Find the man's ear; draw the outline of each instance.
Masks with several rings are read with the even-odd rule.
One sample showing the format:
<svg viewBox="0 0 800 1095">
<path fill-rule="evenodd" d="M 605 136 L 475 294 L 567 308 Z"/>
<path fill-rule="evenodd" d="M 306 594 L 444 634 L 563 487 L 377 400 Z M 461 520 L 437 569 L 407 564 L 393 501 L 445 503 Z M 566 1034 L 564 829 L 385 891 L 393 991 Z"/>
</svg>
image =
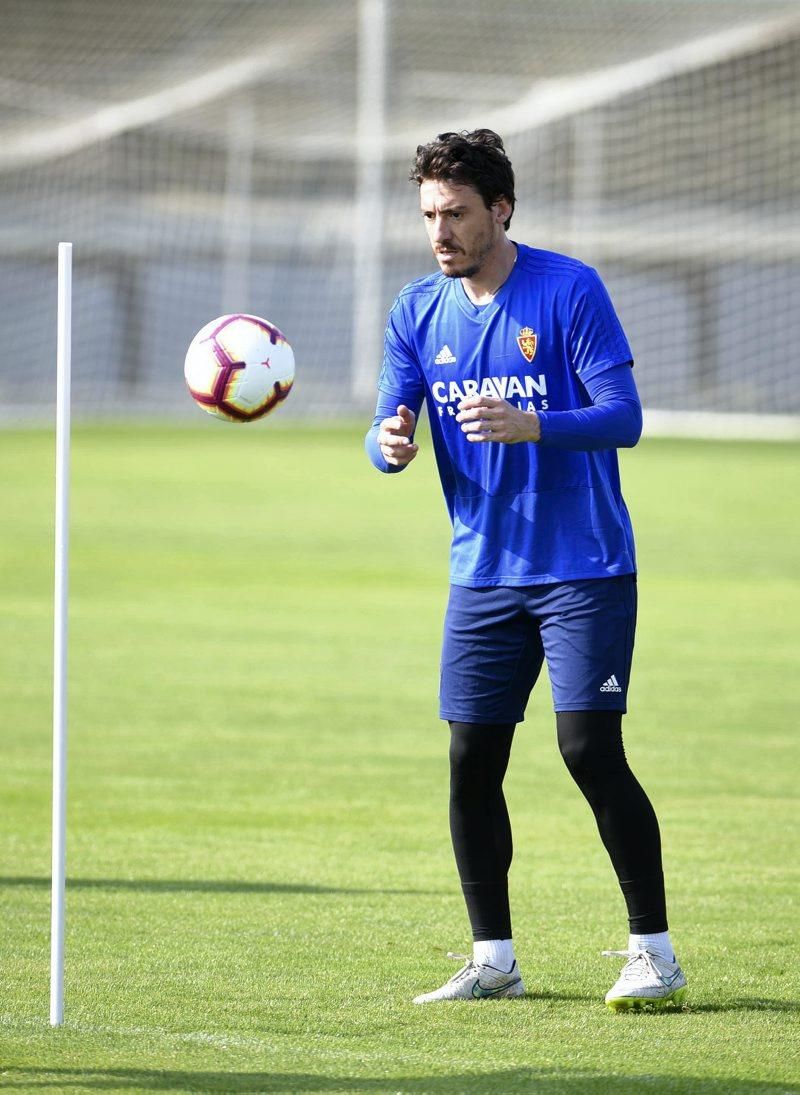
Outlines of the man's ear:
<svg viewBox="0 0 800 1095">
<path fill-rule="evenodd" d="M 511 202 L 507 198 L 503 197 L 492 205 L 492 209 L 495 215 L 495 219 L 502 224 L 511 216 L 512 210 Z"/>
</svg>

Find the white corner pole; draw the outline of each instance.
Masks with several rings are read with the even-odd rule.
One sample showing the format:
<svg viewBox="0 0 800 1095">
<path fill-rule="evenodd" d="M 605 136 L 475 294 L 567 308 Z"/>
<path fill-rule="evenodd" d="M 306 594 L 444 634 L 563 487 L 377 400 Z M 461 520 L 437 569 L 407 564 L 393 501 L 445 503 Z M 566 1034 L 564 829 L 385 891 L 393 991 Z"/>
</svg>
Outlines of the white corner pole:
<svg viewBox="0 0 800 1095">
<path fill-rule="evenodd" d="M 381 281 L 385 244 L 383 187 L 384 183 L 386 75 L 387 65 L 387 0 L 359 0 L 357 88 L 355 235 L 351 376 L 351 395 L 361 403 L 375 398 L 377 378 L 382 360 L 384 317 L 381 313 L 382 303 Z"/>
<path fill-rule="evenodd" d="M 72 243 L 61 242 L 58 248 L 57 382 L 55 541 L 54 656 L 52 853 L 50 1012 L 51 1027 L 63 1024 L 66 854 L 67 671 L 70 423 L 72 267 Z"/>
</svg>

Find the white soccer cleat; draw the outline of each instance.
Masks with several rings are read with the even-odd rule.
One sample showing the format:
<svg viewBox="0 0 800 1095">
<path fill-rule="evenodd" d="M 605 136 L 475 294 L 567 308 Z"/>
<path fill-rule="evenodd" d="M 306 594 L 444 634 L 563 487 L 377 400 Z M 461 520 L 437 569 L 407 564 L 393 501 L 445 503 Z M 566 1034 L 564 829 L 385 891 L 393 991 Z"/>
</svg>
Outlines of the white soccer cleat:
<svg viewBox="0 0 800 1095">
<path fill-rule="evenodd" d="M 605 996 L 606 1005 L 615 1011 L 655 1008 L 681 1004 L 686 994 L 686 979 L 677 961 L 669 961 L 647 950 L 641 951 L 603 951 L 603 956 L 624 957 L 628 959 L 617 981 Z"/>
<path fill-rule="evenodd" d="M 508 973 L 486 964 L 476 963 L 470 956 L 448 953 L 448 957 L 464 961 L 465 965 L 439 989 L 413 998 L 413 1003 L 419 1004 L 449 1000 L 477 1000 L 493 998 L 510 998 L 524 995 L 524 988 L 516 960 Z"/>
</svg>

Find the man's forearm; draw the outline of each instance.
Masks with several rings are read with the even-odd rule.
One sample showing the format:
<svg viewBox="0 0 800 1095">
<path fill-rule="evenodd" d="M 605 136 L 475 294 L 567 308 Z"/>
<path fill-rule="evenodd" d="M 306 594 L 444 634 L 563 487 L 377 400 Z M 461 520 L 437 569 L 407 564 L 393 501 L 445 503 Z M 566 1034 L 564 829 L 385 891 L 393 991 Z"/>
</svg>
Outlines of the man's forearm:
<svg viewBox="0 0 800 1095">
<path fill-rule="evenodd" d="M 580 451 L 592 451 L 635 446 L 641 436 L 642 424 L 642 412 L 630 365 L 621 365 L 608 370 L 586 383 L 586 389 L 593 402 L 592 406 L 566 411 L 538 411 L 541 432 L 540 445 Z"/>
</svg>

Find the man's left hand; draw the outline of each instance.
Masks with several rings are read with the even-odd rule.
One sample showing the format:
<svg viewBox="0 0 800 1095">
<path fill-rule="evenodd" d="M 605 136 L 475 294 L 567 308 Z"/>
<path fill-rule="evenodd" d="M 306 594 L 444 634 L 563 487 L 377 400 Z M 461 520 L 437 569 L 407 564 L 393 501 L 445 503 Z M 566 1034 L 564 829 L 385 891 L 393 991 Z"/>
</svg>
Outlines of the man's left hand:
<svg viewBox="0 0 800 1095">
<path fill-rule="evenodd" d="M 512 444 L 522 442 L 537 442 L 541 438 L 541 432 L 538 417 L 534 411 L 524 412 L 505 400 L 486 396 L 474 396 L 461 401 L 458 405 L 459 412 L 455 417 L 470 442 L 500 442 Z"/>
</svg>

